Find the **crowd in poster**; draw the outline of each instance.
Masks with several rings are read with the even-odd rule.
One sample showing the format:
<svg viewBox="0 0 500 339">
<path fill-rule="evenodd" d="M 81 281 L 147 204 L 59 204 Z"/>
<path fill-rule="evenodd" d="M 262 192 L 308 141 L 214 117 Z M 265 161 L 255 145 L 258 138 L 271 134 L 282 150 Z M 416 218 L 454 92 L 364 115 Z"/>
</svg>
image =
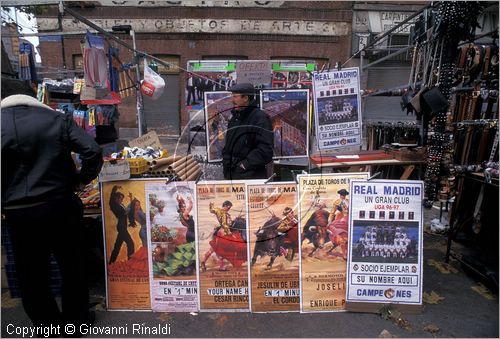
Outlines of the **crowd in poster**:
<svg viewBox="0 0 500 339">
<path fill-rule="evenodd" d="M 397 303 L 418 305 L 422 303 L 422 250 L 423 218 L 422 211 L 423 185 L 422 181 L 380 180 L 364 181 L 352 180 L 350 188 L 351 192 L 350 247 L 348 266 L 348 281 L 347 302 Z"/>
<path fill-rule="evenodd" d="M 105 182 L 101 184 L 103 219 L 107 265 L 106 269 L 107 275 L 107 309 L 128 310 L 151 309 L 150 298 L 147 229 L 146 210 L 146 201 L 144 187 L 145 180 L 128 180 L 122 181 Z"/>
<path fill-rule="evenodd" d="M 298 176 L 299 188 L 299 216 L 301 228 L 300 247 L 300 276 L 301 312 L 341 311 L 345 309 L 346 275 L 349 214 L 349 181 L 355 179 L 368 179 L 368 173 L 336 173 L 334 174 L 311 174 Z"/>
<path fill-rule="evenodd" d="M 197 251 L 198 259 L 199 303 L 200 311 L 243 310 L 249 310 L 246 223 L 245 182 L 218 182 L 199 182 L 196 187 L 197 193 L 197 215 L 199 221 L 197 225 Z"/>
<path fill-rule="evenodd" d="M 263 90 L 261 96 L 261 107 L 270 117 L 272 122 L 274 137 L 274 159 L 296 157 L 303 157 L 308 155 L 309 143 L 308 129 L 309 113 L 309 90 Z"/>
<path fill-rule="evenodd" d="M 316 133 L 319 149 L 339 148 L 360 145 L 362 141 L 360 93 L 359 88 L 359 68 L 347 68 L 338 71 L 318 72 L 314 73 L 314 79 L 313 83 L 314 93 L 314 101 L 316 124 Z"/>
<path fill-rule="evenodd" d="M 230 92 L 226 91 L 222 91 L 220 92 L 205 92 L 205 102 L 207 103 L 205 107 L 206 134 L 207 142 L 207 156 L 208 162 L 222 161 L 222 152 L 225 142 L 225 136 L 227 129 L 228 123 L 231 117 L 231 111 L 234 105 L 233 105 Z"/>
<path fill-rule="evenodd" d="M 147 219 L 149 242 L 149 254 L 151 298 L 151 310 L 161 312 L 192 312 L 198 310 L 195 241 L 195 218 L 196 214 L 195 201 L 195 182 L 171 182 L 167 184 L 146 184 L 145 189 L 148 201 L 147 208 Z"/>
<path fill-rule="evenodd" d="M 249 250 L 250 266 L 249 270 L 251 295 L 250 302 L 252 312 L 299 311 L 300 296 L 299 287 L 298 218 L 296 214 L 297 200 L 297 184 L 281 182 L 275 183 L 247 185 L 247 191 Z"/>
</svg>

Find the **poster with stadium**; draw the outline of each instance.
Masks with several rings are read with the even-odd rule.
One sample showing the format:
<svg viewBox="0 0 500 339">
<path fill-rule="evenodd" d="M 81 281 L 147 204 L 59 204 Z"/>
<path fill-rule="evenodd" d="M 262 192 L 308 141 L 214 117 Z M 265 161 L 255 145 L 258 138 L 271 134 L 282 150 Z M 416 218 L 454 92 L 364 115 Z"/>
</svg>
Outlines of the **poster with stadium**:
<svg viewBox="0 0 500 339">
<path fill-rule="evenodd" d="M 362 136 L 361 121 L 362 123 L 359 83 L 359 69 L 356 67 L 339 70 L 324 72 L 315 72 L 313 79 L 314 103 L 315 114 L 316 134 L 319 149 L 343 148 L 360 145 L 362 141 Z"/>
<path fill-rule="evenodd" d="M 301 311 L 302 313 L 315 312 L 343 311 L 345 307 L 347 253 L 349 216 L 349 181 L 355 179 L 368 179 L 369 172 L 354 173 L 317 174 L 301 175 L 297 176 L 299 185 L 299 216 L 301 235 L 299 239 Z"/>
<path fill-rule="evenodd" d="M 195 194 L 195 182 L 170 182 L 159 184 L 150 184 L 146 183 L 145 188 L 147 200 L 146 216 L 149 244 L 149 254 L 151 301 L 151 307 L 153 311 L 164 312 L 193 312 L 198 310 L 195 241 L 195 219 L 196 215 Z"/>
<path fill-rule="evenodd" d="M 247 184 L 248 227 L 249 251 L 250 264 L 249 268 L 250 284 L 250 303 L 252 312 L 288 312 L 299 311 L 300 298 L 299 287 L 298 223 L 297 210 L 297 183 L 278 182 L 265 184 Z"/>
<path fill-rule="evenodd" d="M 246 213 L 246 198 L 245 181 L 207 181 L 198 183 L 196 187 L 197 215 L 197 236 L 196 243 L 198 263 L 197 272 L 199 287 L 199 303 L 200 311 L 249 311 L 248 286 L 247 250 Z"/>
<path fill-rule="evenodd" d="M 349 250 L 348 263 L 348 286 L 346 299 L 347 303 L 383 303 L 417 305 L 422 305 L 423 215 L 422 211 L 423 189 L 423 182 L 419 181 L 387 180 L 376 180 L 366 181 L 352 180 L 350 188 L 351 193 Z"/>
<path fill-rule="evenodd" d="M 309 142 L 309 92 L 306 88 L 305 90 L 263 90 L 261 93 L 261 107 L 270 117 L 272 122 L 274 137 L 274 158 L 278 159 L 300 157 L 304 157 L 308 156 Z"/>
<path fill-rule="evenodd" d="M 225 144 L 225 135 L 227 131 L 227 126 L 232 114 L 231 111 L 233 107 L 231 92 L 225 91 L 221 91 L 217 92 L 205 92 L 205 110 L 207 154 L 207 158 L 208 162 L 213 162 L 222 161 L 222 150 Z"/>
<path fill-rule="evenodd" d="M 106 296 L 107 308 L 113 310 L 151 310 L 149 279 L 148 245 L 147 236 L 145 183 L 160 183 L 161 181 L 138 179 L 132 180 L 107 182 L 101 183 L 101 193 L 103 225 L 106 259 Z"/>
</svg>

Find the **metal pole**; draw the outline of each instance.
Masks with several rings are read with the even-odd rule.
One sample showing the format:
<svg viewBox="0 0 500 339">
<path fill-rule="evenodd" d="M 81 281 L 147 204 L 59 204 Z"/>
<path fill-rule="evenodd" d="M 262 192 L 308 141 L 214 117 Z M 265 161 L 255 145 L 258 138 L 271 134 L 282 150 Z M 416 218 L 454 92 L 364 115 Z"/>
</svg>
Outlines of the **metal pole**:
<svg viewBox="0 0 500 339">
<path fill-rule="evenodd" d="M 143 99 L 139 84 L 140 78 L 140 70 L 139 59 L 136 47 L 136 43 L 135 34 L 134 30 L 130 30 L 130 34 L 132 38 L 134 55 L 134 58 L 136 62 L 135 66 L 137 81 L 136 91 L 137 109 L 137 117 L 138 129 L 139 137 L 145 133 L 146 128 L 143 113 Z"/>
</svg>

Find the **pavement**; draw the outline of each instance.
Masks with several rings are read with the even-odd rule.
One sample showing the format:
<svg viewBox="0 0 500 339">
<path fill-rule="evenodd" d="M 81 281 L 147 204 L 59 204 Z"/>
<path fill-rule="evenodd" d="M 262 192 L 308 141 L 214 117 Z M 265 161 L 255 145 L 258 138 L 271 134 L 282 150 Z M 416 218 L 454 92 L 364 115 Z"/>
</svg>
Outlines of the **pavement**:
<svg viewBox="0 0 500 339">
<path fill-rule="evenodd" d="M 91 286 L 91 299 L 96 316 L 93 332 L 85 336 L 91 338 L 132 337 L 250 337 L 261 338 L 282 337 L 375 338 L 379 337 L 388 338 L 396 337 L 401 338 L 499 338 L 499 313 L 498 292 L 491 290 L 481 282 L 477 276 L 470 275 L 468 269 L 452 258 L 448 265 L 444 261 L 447 239 L 444 234 L 431 232 L 430 225 L 432 220 L 439 219 L 440 211 L 438 202 L 433 208 L 424 210 L 424 259 L 423 282 L 424 303 L 421 312 L 413 314 L 401 312 L 396 309 L 379 309 L 379 313 L 363 313 L 347 312 L 304 314 L 296 313 L 278 313 L 266 314 L 244 313 L 161 313 L 137 311 L 106 311 L 105 306 L 105 289 L 103 279 L 96 279 Z M 11 298 L 6 285 L 2 285 L 1 320 L 1 338 L 22 337 L 11 332 L 15 328 L 30 327 L 31 323 L 24 312 L 20 299 Z M 458 255 L 468 249 L 459 243 L 453 243 L 453 252 Z M 152 331 L 160 329 L 164 334 L 148 334 L 145 329 Z M 447 224 L 447 212 L 443 211 L 441 223 Z M 119 330 L 120 334 L 106 334 L 106 331 Z"/>
</svg>

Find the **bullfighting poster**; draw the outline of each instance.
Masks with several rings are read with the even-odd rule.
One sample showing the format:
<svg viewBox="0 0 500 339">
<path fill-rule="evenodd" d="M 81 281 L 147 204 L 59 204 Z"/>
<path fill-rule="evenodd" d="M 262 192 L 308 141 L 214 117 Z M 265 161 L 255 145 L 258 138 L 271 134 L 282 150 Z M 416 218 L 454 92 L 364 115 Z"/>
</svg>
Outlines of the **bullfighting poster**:
<svg viewBox="0 0 500 339">
<path fill-rule="evenodd" d="M 207 153 L 208 162 L 222 161 L 222 150 L 225 144 L 225 136 L 227 129 L 228 123 L 231 117 L 231 111 L 234 105 L 232 102 L 231 92 L 225 91 L 221 91 L 219 92 L 205 92 L 205 110 Z"/>
<path fill-rule="evenodd" d="M 297 183 L 280 182 L 276 183 L 247 185 L 248 229 L 250 268 L 249 266 L 250 286 L 250 303 L 252 312 L 282 312 L 299 311 L 300 300 L 299 283 L 298 227 L 297 206 Z"/>
<path fill-rule="evenodd" d="M 146 206 L 145 183 L 159 183 L 159 181 L 143 180 L 137 180 L 117 181 L 101 183 L 101 194 L 104 235 L 106 256 L 106 294 L 107 308 L 115 310 L 151 310 L 150 298 L 147 227 L 145 215 Z"/>
<path fill-rule="evenodd" d="M 361 116 L 361 108 L 359 84 L 359 70 L 356 66 L 355 68 L 348 68 L 336 71 L 322 72 L 315 72 L 313 80 L 316 133 L 319 149 L 343 148 L 360 145 L 362 141 Z"/>
<path fill-rule="evenodd" d="M 245 181 L 208 181 L 198 183 L 196 187 L 198 224 L 197 225 L 197 249 L 198 265 L 197 269 L 199 286 L 199 301 L 200 311 L 249 311 L 248 286 L 246 216 L 246 204 Z"/>
<path fill-rule="evenodd" d="M 418 305 L 422 304 L 423 216 L 422 210 L 423 190 L 423 181 L 383 180 L 364 181 L 353 180 L 350 187 L 351 193 L 350 224 L 350 249 L 348 259 L 348 286 L 346 298 L 348 303 L 384 303 Z"/>
<path fill-rule="evenodd" d="M 171 182 L 167 184 L 146 184 L 148 238 L 149 236 L 149 263 L 150 267 L 151 307 L 153 311 L 166 312 L 192 312 L 198 310 L 195 241 L 195 221 L 196 213 L 195 186 L 194 182 Z"/>
<path fill-rule="evenodd" d="M 349 182 L 353 179 L 367 179 L 370 173 L 336 173 L 334 174 L 319 174 L 299 175 L 299 216 L 301 232 L 299 251 L 300 251 L 300 278 L 301 312 L 316 312 L 341 311 L 345 309 L 347 249 L 348 239 L 349 193 Z"/>
<path fill-rule="evenodd" d="M 309 142 L 308 124 L 309 118 L 309 91 L 306 89 L 302 90 L 263 90 L 261 96 L 261 108 L 267 112 L 272 122 L 274 137 L 274 158 L 277 159 L 308 156 Z"/>
</svg>

